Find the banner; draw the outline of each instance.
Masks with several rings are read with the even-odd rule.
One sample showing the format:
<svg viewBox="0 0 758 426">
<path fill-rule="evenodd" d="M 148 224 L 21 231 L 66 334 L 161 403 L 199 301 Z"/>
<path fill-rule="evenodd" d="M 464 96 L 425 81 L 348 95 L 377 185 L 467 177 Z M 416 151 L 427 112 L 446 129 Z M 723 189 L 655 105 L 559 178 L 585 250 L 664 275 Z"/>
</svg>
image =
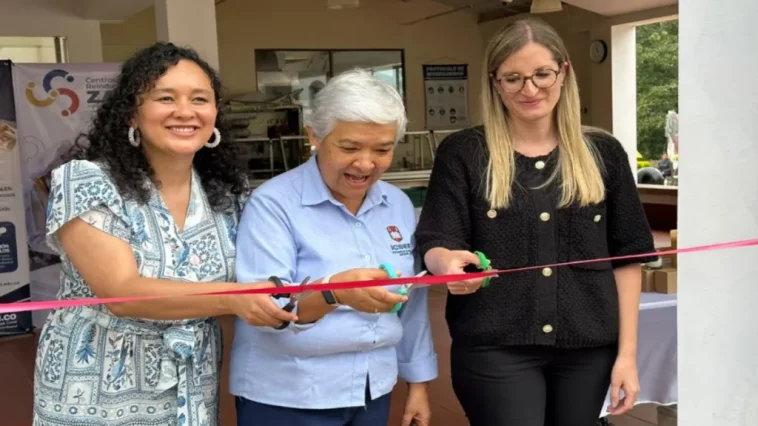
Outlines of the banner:
<svg viewBox="0 0 758 426">
<path fill-rule="evenodd" d="M 22 302 L 30 299 L 28 256 L 26 247 L 27 237 L 24 215 L 24 205 L 20 147 L 18 142 L 11 67 L 11 61 L 0 61 L 0 304 Z M 28 332 L 32 328 L 31 314 L 27 312 L 0 314 L 0 337 Z"/>
<path fill-rule="evenodd" d="M 62 163 L 62 157 L 69 150 L 79 134 L 87 130 L 94 113 L 106 95 L 115 85 L 120 64 L 102 63 L 87 64 L 13 64 L 13 81 L 17 127 L 16 136 L 20 151 L 24 202 L 29 264 L 24 266 L 30 271 L 30 295 L 33 300 L 48 300 L 56 298 L 59 287 L 60 259 L 45 243 L 45 226 L 51 171 Z M 33 326 L 41 327 L 46 317 L 45 311 L 33 315 Z"/>
<path fill-rule="evenodd" d="M 470 120 L 468 108 L 468 67 L 464 64 L 452 64 L 450 65 L 423 65 L 424 88 L 425 92 L 426 126 L 427 130 L 457 129 L 470 126 Z"/>
</svg>

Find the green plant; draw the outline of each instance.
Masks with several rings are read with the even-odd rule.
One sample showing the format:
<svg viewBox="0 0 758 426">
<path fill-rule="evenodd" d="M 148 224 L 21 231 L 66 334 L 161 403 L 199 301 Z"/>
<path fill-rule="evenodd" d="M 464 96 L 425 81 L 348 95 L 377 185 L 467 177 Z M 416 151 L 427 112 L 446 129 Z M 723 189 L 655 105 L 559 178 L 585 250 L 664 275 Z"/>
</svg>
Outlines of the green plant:
<svg viewBox="0 0 758 426">
<path fill-rule="evenodd" d="M 666 113 L 670 110 L 678 111 L 678 20 L 643 25 L 636 27 L 637 85 L 637 143 L 638 151 L 647 159 L 658 159 L 665 150 L 667 141 L 665 134 L 665 121 Z"/>
</svg>

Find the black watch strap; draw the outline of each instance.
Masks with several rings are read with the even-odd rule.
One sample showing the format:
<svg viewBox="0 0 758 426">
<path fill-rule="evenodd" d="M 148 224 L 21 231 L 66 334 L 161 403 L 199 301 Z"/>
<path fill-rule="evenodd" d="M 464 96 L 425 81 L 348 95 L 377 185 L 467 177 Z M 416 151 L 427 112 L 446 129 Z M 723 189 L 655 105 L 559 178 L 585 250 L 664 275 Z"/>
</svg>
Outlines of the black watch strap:
<svg viewBox="0 0 758 426">
<path fill-rule="evenodd" d="M 333 292 L 330 290 L 325 290 L 321 292 L 321 293 L 326 303 L 331 306 L 335 306 L 339 304 L 335 297 Z"/>
</svg>

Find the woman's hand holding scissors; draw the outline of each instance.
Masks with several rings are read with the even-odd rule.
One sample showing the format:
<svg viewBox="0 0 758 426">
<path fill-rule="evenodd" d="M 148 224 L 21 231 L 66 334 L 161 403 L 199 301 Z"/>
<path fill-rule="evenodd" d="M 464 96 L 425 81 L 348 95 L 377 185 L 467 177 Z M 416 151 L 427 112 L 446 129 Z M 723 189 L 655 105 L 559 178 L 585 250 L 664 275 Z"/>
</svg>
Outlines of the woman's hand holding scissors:
<svg viewBox="0 0 758 426">
<path fill-rule="evenodd" d="M 297 320 L 297 316 L 284 310 L 274 302 L 269 294 L 244 294 L 240 295 L 230 295 L 225 297 L 225 303 L 228 310 L 242 319 L 247 323 L 254 326 L 264 326 L 275 327 L 279 325 L 283 322 L 291 322 Z M 271 281 L 256 283 L 245 285 L 245 289 L 275 288 L 275 285 Z"/>
<path fill-rule="evenodd" d="M 381 313 L 388 312 L 394 308 L 396 304 L 407 301 L 407 296 L 403 296 L 389 291 L 382 287 L 369 287 L 362 288 L 335 290 L 334 293 L 338 303 L 349 306 L 356 310 L 369 313 Z M 330 282 L 364 281 L 376 279 L 385 279 L 389 278 L 388 273 L 379 268 L 356 268 L 332 276 Z"/>
<path fill-rule="evenodd" d="M 469 265 L 473 265 L 478 268 L 482 268 L 480 256 L 471 252 L 463 250 L 453 250 L 437 247 L 428 251 L 424 257 L 424 260 L 428 271 L 434 275 L 465 274 L 464 268 Z M 449 282 L 447 286 L 451 294 L 458 295 L 472 294 L 480 288 L 486 278 L 479 278 L 477 279 Z"/>
</svg>

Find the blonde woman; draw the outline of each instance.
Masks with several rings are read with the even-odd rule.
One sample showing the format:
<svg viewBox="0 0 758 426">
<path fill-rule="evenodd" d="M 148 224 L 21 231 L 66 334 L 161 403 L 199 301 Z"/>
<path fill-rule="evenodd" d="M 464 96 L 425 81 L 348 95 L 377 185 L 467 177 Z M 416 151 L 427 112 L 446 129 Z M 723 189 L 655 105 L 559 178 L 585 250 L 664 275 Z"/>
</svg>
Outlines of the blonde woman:
<svg viewBox="0 0 758 426">
<path fill-rule="evenodd" d="M 653 238 L 639 199 L 626 152 L 615 138 L 604 132 L 581 128 L 578 88 L 566 48 L 554 29 L 535 19 L 515 21 L 495 35 L 486 48 L 483 81 L 483 125 L 450 135 L 439 147 L 415 239 L 429 271 L 435 275 L 457 273 L 480 266 L 474 251 L 481 251 L 499 269 L 654 252 Z M 451 361 L 453 388 L 473 426 L 554 426 L 593 425 L 598 419 L 610 384 L 614 414 L 623 412 L 632 407 L 639 388 L 636 366 L 637 323 L 640 293 L 640 263 L 656 259 L 643 257 L 635 259 L 604 261 L 560 267 L 547 267 L 500 275 L 484 288 L 481 280 L 450 283 L 446 317 L 452 338 Z"/>
</svg>

